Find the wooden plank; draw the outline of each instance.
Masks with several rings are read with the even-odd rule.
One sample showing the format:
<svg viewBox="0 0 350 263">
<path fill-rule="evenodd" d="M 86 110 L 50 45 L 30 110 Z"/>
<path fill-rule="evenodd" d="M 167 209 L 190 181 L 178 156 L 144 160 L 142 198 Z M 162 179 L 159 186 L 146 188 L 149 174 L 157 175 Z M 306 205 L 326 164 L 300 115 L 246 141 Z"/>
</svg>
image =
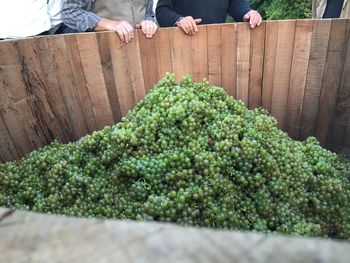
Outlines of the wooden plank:
<svg viewBox="0 0 350 263">
<path fill-rule="evenodd" d="M 349 121 L 347 125 L 347 130 L 346 130 L 344 135 L 342 144 L 342 148 L 341 152 L 345 153 L 350 159 L 350 118 Z"/>
<path fill-rule="evenodd" d="M 113 119 L 115 123 L 120 121 L 122 117 L 118 96 L 115 77 L 114 74 L 111 56 L 109 42 L 109 34 L 115 34 L 111 32 L 109 33 L 97 33 L 97 39 L 102 68 L 103 73 L 106 85 L 107 92 L 109 101 L 111 108 Z"/>
<path fill-rule="evenodd" d="M 248 23 L 239 23 L 238 26 L 238 30 L 237 53 L 237 98 L 241 100 L 248 106 L 249 100 L 249 82 L 250 60 L 250 52 L 251 34 L 251 30 Z"/>
<path fill-rule="evenodd" d="M 314 20 L 314 25 L 311 46 L 309 59 L 309 63 L 307 75 L 306 87 L 305 88 L 303 106 L 301 120 L 302 125 L 300 129 L 300 139 L 304 140 L 308 137 L 315 135 L 315 129 L 318 109 L 325 66 L 328 48 L 331 25 L 331 20 Z"/>
<path fill-rule="evenodd" d="M 263 77 L 262 100 L 262 107 L 271 112 L 272 97 L 273 89 L 274 76 L 275 66 L 276 51 L 278 32 L 278 22 L 274 21 L 266 21 L 265 24 L 265 49 L 264 54 Z"/>
<path fill-rule="evenodd" d="M 237 80 L 236 82 L 237 76 L 237 23 L 233 24 L 224 24 L 222 27 L 222 33 L 221 37 L 222 47 L 222 54 L 221 52 L 222 58 L 221 57 L 222 64 L 222 85 L 228 94 L 235 97 L 237 96 Z"/>
<path fill-rule="evenodd" d="M 344 138 L 346 133 L 347 127 L 350 123 L 350 39 L 350 20 L 348 26 L 346 37 L 347 37 L 347 48 L 343 70 L 342 77 L 340 84 L 337 102 L 332 126 L 327 140 L 326 147 L 338 152 L 341 150 Z"/>
<path fill-rule="evenodd" d="M 142 62 L 142 69 L 143 73 L 144 85 L 148 91 L 158 82 L 159 78 L 159 64 L 160 64 L 158 52 L 157 46 L 158 48 L 157 42 L 159 39 L 158 33 L 151 39 L 147 39 L 141 30 L 137 30 L 138 40 L 132 41 L 138 41 L 139 45 L 139 49 L 140 57 L 142 57 L 141 64 Z"/>
<path fill-rule="evenodd" d="M 250 68 L 249 93 L 249 109 L 257 108 L 262 106 L 262 95 L 263 73 L 264 57 L 265 35 L 265 23 L 262 23 L 259 27 L 252 30 L 251 33 L 251 37 L 250 48 L 251 46 L 250 54 L 251 52 L 250 59 Z"/>
<path fill-rule="evenodd" d="M 332 20 L 330 39 L 325 67 L 325 71 L 323 80 L 316 126 L 316 136 L 324 146 L 331 128 L 334 117 L 339 88 L 342 75 L 342 70 L 344 65 L 348 35 L 347 37 L 347 30 L 348 20 Z"/>
<path fill-rule="evenodd" d="M 67 133 L 68 139 L 63 140 L 63 142 L 74 141 L 78 139 L 89 132 L 87 125 L 84 114 L 82 108 L 82 104 L 85 103 L 79 100 L 78 91 L 76 87 L 76 82 L 72 71 L 69 54 L 67 51 L 65 39 L 60 36 L 55 36 L 47 39 L 49 46 L 50 50 L 52 50 L 52 58 L 53 60 L 55 73 L 51 72 L 57 76 L 58 85 L 56 89 L 59 87 L 63 97 L 64 104 L 66 109 L 66 113 L 63 120 L 59 125 L 63 125 L 62 130 Z M 67 119 L 67 115 L 68 117 L 68 122 Z"/>
<path fill-rule="evenodd" d="M 56 262 L 65 263 L 81 261 L 85 263 L 106 262 L 122 262 L 150 262 L 155 263 L 166 262 L 170 263 L 179 262 L 199 262 L 203 263 L 224 262 L 280 263 L 282 258 L 285 263 L 298 262 L 328 262 L 347 263 L 350 256 L 350 243 L 345 241 L 341 242 L 329 239 L 321 239 L 283 236 L 283 235 L 233 231 L 220 231 L 206 228 L 184 227 L 177 225 L 152 222 L 140 222 L 116 220 L 105 220 L 63 217 L 18 211 L 11 214 L 11 211 L 0 208 L 0 254 L 3 262 Z"/>
<path fill-rule="evenodd" d="M 129 67 L 130 72 L 129 75 L 131 81 L 132 89 L 134 93 L 134 97 L 135 103 L 139 102 L 141 100 L 145 97 L 146 93 L 145 83 L 143 78 L 143 74 L 140 49 L 141 46 L 140 41 L 140 36 L 146 40 L 150 43 L 156 41 L 153 39 L 148 39 L 143 35 L 137 34 L 139 35 L 135 35 L 135 39 L 128 45 L 126 50 L 128 55 Z M 152 89 L 154 85 L 159 81 L 156 79 L 154 84 L 150 85 L 147 89 Z M 139 29 L 138 32 L 142 32 Z M 157 74 L 156 77 L 157 79 Z"/>
<path fill-rule="evenodd" d="M 159 80 L 164 77 L 167 72 L 173 72 L 173 66 L 171 52 L 172 45 L 171 42 L 171 34 L 172 28 L 165 28 L 161 29 L 161 31 L 156 34 L 154 42 L 155 41 L 157 45 L 158 64 L 159 68 L 158 69 L 158 80 Z M 141 53 L 141 58 L 143 61 L 143 57 Z M 140 44 L 140 48 L 141 50 L 141 46 Z"/>
<path fill-rule="evenodd" d="M 27 122 L 29 124 L 26 130 L 31 141 L 34 149 L 35 149 L 48 144 L 55 138 L 55 131 L 52 127 L 52 122 L 55 122 L 54 110 L 51 105 L 52 103 L 48 101 L 49 97 L 47 91 L 46 84 L 43 78 L 43 75 L 38 56 L 37 48 L 35 42 L 31 39 L 26 39 L 17 42 L 21 65 L 21 77 L 23 81 L 25 92 L 25 98 L 28 109 L 32 114 L 28 116 Z"/>
<path fill-rule="evenodd" d="M 63 142 L 67 142 L 74 139 L 72 137 L 71 124 L 71 120 L 69 119 L 66 104 L 63 97 L 60 84 L 58 80 L 60 73 L 56 65 L 59 64 L 56 60 L 56 52 L 52 45 L 49 45 L 49 41 L 51 42 L 52 38 L 36 38 L 37 52 L 40 65 L 42 69 L 41 75 L 42 79 L 45 84 L 45 88 L 47 96 L 47 99 L 50 104 L 51 109 L 53 115 L 50 127 L 54 130 L 56 138 Z M 69 88 L 75 88 L 73 86 Z"/>
<path fill-rule="evenodd" d="M 221 87 L 222 85 L 221 62 L 222 57 L 221 54 L 222 50 L 221 43 L 221 32 L 222 26 L 220 25 L 208 25 L 207 28 L 207 37 L 208 59 L 208 79 L 211 84 L 217 86 Z"/>
<path fill-rule="evenodd" d="M 120 41 L 119 37 L 115 34 L 109 34 L 110 48 L 113 70 L 116 82 L 118 97 L 122 115 L 123 117 L 127 114 L 129 110 L 133 108 L 135 104 L 135 94 L 130 76 L 130 68 L 127 49 L 129 44 Z"/>
<path fill-rule="evenodd" d="M 197 82 L 201 82 L 204 78 L 208 79 L 208 62 L 207 35 L 207 31 L 206 26 L 199 26 L 199 31 L 194 35 L 196 36 L 191 37 L 192 43 L 192 58 L 193 67 L 192 72 L 193 80 Z"/>
<path fill-rule="evenodd" d="M 65 41 L 70 63 L 73 76 L 75 80 L 75 87 L 77 91 L 78 96 L 81 103 L 82 110 L 89 134 L 98 129 L 96 121 L 93 110 L 93 107 L 88 89 L 88 84 L 86 80 L 80 56 L 80 53 L 76 36 L 75 34 L 69 34 L 64 36 Z"/>
<path fill-rule="evenodd" d="M 0 151 L 0 163 L 6 162 L 8 161 L 17 160 L 21 157 L 19 153 L 16 148 L 16 146 L 13 141 L 13 139 L 11 135 L 11 132 L 4 121 L 2 117 L 1 118 L 2 112 L 1 114 L 2 109 L 0 107 L 0 146 L 1 144 Z"/>
<path fill-rule="evenodd" d="M 301 120 L 304 96 L 306 85 L 307 73 L 308 69 L 311 44 L 313 27 L 313 22 L 308 20 L 299 20 L 296 22 L 295 35 L 293 57 L 292 63 L 291 72 L 288 95 L 288 101 L 287 112 L 288 120 L 286 123 L 286 128 L 290 136 L 295 139 L 300 139 L 300 129 L 302 125 Z"/>
<path fill-rule="evenodd" d="M 17 46 L 14 41 L 2 41 L 0 47 L 0 115 L 2 118 L 4 125 L 11 133 L 15 147 L 20 156 L 30 152 L 33 148 L 26 131 L 28 125 L 26 116 L 32 115 L 28 109 L 26 101 L 26 95 L 23 83 L 21 77 L 21 66 L 18 55 Z M 8 154 L 3 153 L 3 157 Z"/>
<path fill-rule="evenodd" d="M 86 34 L 77 34 L 77 40 L 80 53 L 80 57 L 85 77 L 90 98 L 98 129 L 102 129 L 104 126 L 113 124 L 113 116 L 107 93 L 106 86 L 103 74 L 102 68 L 97 41 L 96 34 L 92 33 Z"/>
<path fill-rule="evenodd" d="M 290 73 L 293 55 L 294 42 L 295 26 L 295 21 L 278 21 L 278 36 L 276 50 L 275 66 L 273 86 L 272 96 L 271 113 L 278 121 L 278 127 L 284 129 L 286 128 L 287 107 L 288 99 L 288 93 L 290 78 Z"/>
<path fill-rule="evenodd" d="M 171 53 L 173 65 L 173 72 L 175 73 L 177 80 L 180 80 L 183 76 L 188 75 L 192 75 L 193 70 L 192 65 L 193 61 L 192 56 L 192 42 L 191 37 L 182 32 L 182 30 L 178 28 L 173 28 L 171 32 L 171 45 L 172 43 Z"/>
</svg>

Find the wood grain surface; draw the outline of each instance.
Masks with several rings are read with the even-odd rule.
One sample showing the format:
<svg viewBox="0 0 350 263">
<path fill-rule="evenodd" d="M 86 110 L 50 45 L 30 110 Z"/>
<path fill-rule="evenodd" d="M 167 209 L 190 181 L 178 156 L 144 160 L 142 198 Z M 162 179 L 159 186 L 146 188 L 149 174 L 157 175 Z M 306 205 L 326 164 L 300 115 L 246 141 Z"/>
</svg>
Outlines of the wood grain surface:
<svg viewBox="0 0 350 263">
<path fill-rule="evenodd" d="M 178 28 L 159 29 L 153 39 L 146 39 L 139 30 L 130 45 L 123 44 L 114 32 L 105 32 L 37 37 L 19 40 L 0 41 L 0 162 L 18 159 L 31 151 L 56 139 L 62 142 L 75 141 L 84 135 L 120 121 L 153 87 L 167 72 L 174 72 L 179 80 L 184 75 L 192 75 L 196 82 L 205 78 L 210 80 L 211 84 L 223 87 L 228 94 L 244 101 L 249 108 L 263 107 L 276 117 L 280 127 L 296 139 L 303 139 L 315 135 L 323 145 L 334 151 L 341 151 L 349 147 L 350 86 L 349 73 L 350 53 L 349 48 L 350 20 L 297 20 L 264 22 L 259 28 L 252 30 L 244 23 L 199 26 L 199 32 L 193 36 L 187 36 Z"/>
<path fill-rule="evenodd" d="M 264 263 L 291 262 L 296 263 L 311 262 L 338 263 L 347 262 L 350 257 L 350 243 L 327 240 L 302 238 L 294 238 L 245 232 L 216 231 L 207 229 L 184 227 L 168 224 L 105 220 L 94 220 L 60 217 L 0 209 L 0 248 L 1 262 L 11 263 L 24 262 L 51 262 L 55 263 L 76 262 L 94 263 L 99 262 L 215 262 L 255 262 Z"/>
</svg>

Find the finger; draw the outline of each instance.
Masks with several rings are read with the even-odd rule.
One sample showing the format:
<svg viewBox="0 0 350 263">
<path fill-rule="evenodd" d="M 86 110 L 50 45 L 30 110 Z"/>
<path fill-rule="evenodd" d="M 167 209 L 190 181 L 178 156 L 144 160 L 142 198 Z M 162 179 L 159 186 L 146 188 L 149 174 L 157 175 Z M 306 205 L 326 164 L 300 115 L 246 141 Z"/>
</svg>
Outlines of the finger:
<svg viewBox="0 0 350 263">
<path fill-rule="evenodd" d="M 137 29 L 141 29 L 141 25 L 140 24 L 136 24 L 135 28 Z"/>
<path fill-rule="evenodd" d="M 125 38 L 123 32 L 124 31 L 120 28 L 117 28 L 119 29 L 116 29 L 117 34 L 118 32 L 119 37 L 122 42 L 125 42 Z"/>
<path fill-rule="evenodd" d="M 192 18 L 190 22 L 191 22 L 192 33 L 195 34 L 198 30 L 196 22 L 195 22 Z"/>
<path fill-rule="evenodd" d="M 259 19 L 258 26 L 260 26 L 262 22 L 262 17 L 260 15 Z"/>
<path fill-rule="evenodd" d="M 130 40 L 127 28 L 125 27 L 122 28 L 125 40 L 126 43 L 129 43 L 130 41 Z"/>
<path fill-rule="evenodd" d="M 148 23 L 146 30 L 146 36 L 147 38 L 151 38 L 152 34 L 152 26 L 149 24 Z"/>
<path fill-rule="evenodd" d="M 200 19 L 198 19 L 193 20 L 197 23 L 195 24 L 198 24 L 202 22 L 202 19 L 198 18 Z"/>
<path fill-rule="evenodd" d="M 156 32 L 158 28 L 156 24 L 153 24 L 152 31 L 152 36 L 155 35 Z"/>
<path fill-rule="evenodd" d="M 131 41 L 129 31 L 128 33 L 128 29 L 126 25 L 124 25 L 123 29 L 123 33 L 125 38 L 125 42 L 128 43 Z"/>
<path fill-rule="evenodd" d="M 134 31 L 131 25 L 129 23 L 126 25 L 126 29 L 127 29 L 130 40 L 130 42 L 133 38 L 134 40 Z"/>
<path fill-rule="evenodd" d="M 142 23 L 142 32 L 145 36 L 146 34 L 146 23 Z"/>
<path fill-rule="evenodd" d="M 184 21 L 187 23 L 185 25 L 187 29 L 189 35 L 191 35 L 193 31 L 192 28 L 191 22 L 188 20 Z"/>
<path fill-rule="evenodd" d="M 182 20 L 181 20 L 179 24 L 181 29 L 187 34 L 189 34 L 189 33 L 185 24 Z"/>
</svg>

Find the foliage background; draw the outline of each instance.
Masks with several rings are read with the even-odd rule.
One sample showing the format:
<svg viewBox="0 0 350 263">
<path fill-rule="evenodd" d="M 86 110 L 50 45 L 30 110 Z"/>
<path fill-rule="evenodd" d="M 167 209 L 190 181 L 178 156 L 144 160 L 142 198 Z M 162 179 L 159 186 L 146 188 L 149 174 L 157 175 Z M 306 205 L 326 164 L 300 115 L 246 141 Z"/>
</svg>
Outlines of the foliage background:
<svg viewBox="0 0 350 263">
<path fill-rule="evenodd" d="M 312 18 L 312 0 L 248 0 L 253 9 L 258 10 L 261 15 L 262 15 L 264 20 L 276 20 L 291 19 L 295 19 Z"/>
</svg>

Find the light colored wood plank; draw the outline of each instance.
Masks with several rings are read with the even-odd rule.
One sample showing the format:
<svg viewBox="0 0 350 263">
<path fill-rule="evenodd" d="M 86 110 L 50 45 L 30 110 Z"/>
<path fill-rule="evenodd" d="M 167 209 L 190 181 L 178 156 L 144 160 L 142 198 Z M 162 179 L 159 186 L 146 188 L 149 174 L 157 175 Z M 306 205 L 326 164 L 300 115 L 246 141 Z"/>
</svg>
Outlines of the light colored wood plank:
<svg viewBox="0 0 350 263">
<path fill-rule="evenodd" d="M 276 51 L 278 32 L 278 21 L 266 21 L 265 24 L 266 29 L 264 58 L 263 73 L 263 77 L 262 100 L 262 107 L 271 112 L 272 97 L 273 91 L 273 85 L 274 79 Z"/>
<path fill-rule="evenodd" d="M 77 40 L 80 53 L 80 57 L 86 81 L 90 99 L 92 104 L 95 117 L 98 129 L 102 129 L 104 126 L 113 124 L 113 116 L 109 101 L 102 69 L 101 61 L 100 59 L 97 41 L 96 34 L 92 33 L 86 34 L 77 34 Z"/>
<path fill-rule="evenodd" d="M 122 115 L 121 113 L 116 84 L 113 68 L 109 43 L 109 35 L 115 33 L 103 33 L 97 33 L 97 38 L 100 56 L 101 62 L 104 78 L 106 84 L 106 88 L 113 116 L 114 123 L 121 121 Z"/>
<path fill-rule="evenodd" d="M 287 109 L 288 101 L 288 93 L 290 78 L 290 74 L 293 55 L 294 42 L 295 28 L 295 21 L 279 21 L 278 28 L 278 36 L 276 50 L 275 66 L 273 88 L 272 95 L 271 114 L 278 119 L 278 127 L 284 129 L 286 128 Z"/>
<path fill-rule="evenodd" d="M 208 79 L 208 61 L 207 34 L 207 30 L 205 25 L 203 26 L 199 26 L 199 31 L 194 35 L 196 36 L 191 37 L 192 43 L 192 55 L 193 61 L 192 59 L 193 67 L 192 72 L 193 80 L 197 82 L 201 82 L 204 78 Z"/>
<path fill-rule="evenodd" d="M 340 84 L 335 112 L 332 126 L 326 144 L 327 148 L 331 149 L 338 152 L 341 150 L 343 142 L 346 136 L 347 125 L 350 125 L 350 39 L 350 20 L 348 23 L 348 27 L 346 36 L 347 40 L 347 45 L 345 58 L 345 62 L 343 68 L 342 78 Z"/>
<path fill-rule="evenodd" d="M 158 71 L 158 78 L 159 80 L 164 77 L 167 72 L 173 72 L 173 66 L 171 52 L 172 45 L 171 42 L 171 34 L 172 28 L 162 28 L 161 31 L 157 33 L 155 37 L 155 41 L 157 46 L 157 51 L 159 66 Z M 141 56 L 142 61 L 144 59 L 142 55 Z"/>
<path fill-rule="evenodd" d="M 179 80 L 186 75 L 192 75 L 193 71 L 192 64 L 193 60 L 192 59 L 192 43 L 191 36 L 186 35 L 181 29 L 177 28 L 173 28 L 170 34 L 171 42 L 172 46 L 171 51 L 173 67 L 173 71 L 176 75 L 176 79 Z"/>
<path fill-rule="evenodd" d="M 62 128 L 68 135 L 68 140 L 64 140 L 63 142 L 73 141 L 77 140 L 84 135 L 88 134 L 88 129 L 85 118 L 82 108 L 82 103 L 79 98 L 75 80 L 74 76 L 72 72 L 71 64 L 69 58 L 69 53 L 67 52 L 66 43 L 64 38 L 60 36 L 54 36 L 47 39 L 49 46 L 50 50 L 52 50 L 52 57 L 54 65 L 55 73 L 51 73 L 57 75 L 58 87 L 62 94 L 66 112 L 62 122 L 59 124 L 64 126 Z M 66 123 L 66 116 L 68 116 L 68 126 Z"/>
<path fill-rule="evenodd" d="M 314 23 L 313 33 L 311 46 L 305 91 L 303 105 L 301 121 L 302 125 L 300 129 L 300 139 L 304 140 L 308 137 L 315 135 L 315 129 L 318 109 L 325 66 L 330 34 L 331 24 L 331 20 L 315 20 Z"/>
<path fill-rule="evenodd" d="M 337 99 L 342 75 L 342 70 L 345 62 L 346 46 L 348 38 L 347 33 L 348 20 L 332 20 L 330 39 L 325 67 L 325 71 L 323 80 L 316 126 L 316 136 L 323 146 L 325 144 L 331 128 L 335 112 Z"/>
<path fill-rule="evenodd" d="M 127 47 L 129 44 L 120 41 L 119 37 L 115 34 L 110 34 L 109 37 L 110 49 L 113 68 L 114 75 L 115 77 L 119 103 L 121 110 L 122 116 L 125 116 L 128 112 L 130 110 L 134 107 L 135 103 L 135 93 L 130 76 L 130 67 L 129 63 Z"/>
<path fill-rule="evenodd" d="M 221 38 L 222 46 L 222 59 L 221 57 L 222 63 L 222 85 L 228 94 L 235 97 L 237 96 L 237 80 L 236 82 L 237 76 L 237 23 L 233 24 L 226 24 L 222 26 L 222 34 Z"/>
<path fill-rule="evenodd" d="M 303 103 L 307 77 L 312 36 L 313 28 L 313 21 L 305 20 L 299 20 L 296 22 L 295 35 L 293 57 L 292 63 L 291 72 L 288 95 L 288 101 L 287 112 L 288 120 L 286 123 L 286 128 L 290 136 L 295 139 L 299 139 L 300 137 L 301 122 Z"/>
<path fill-rule="evenodd" d="M 58 64 L 59 64 L 56 60 L 56 52 L 54 48 L 48 42 L 52 42 L 52 38 L 47 38 L 44 37 L 36 39 L 37 51 L 38 56 L 40 65 L 42 69 L 41 74 L 42 79 L 45 84 L 45 87 L 47 95 L 47 99 L 49 102 L 52 109 L 53 118 L 54 118 L 50 125 L 55 132 L 56 138 L 63 142 L 67 142 L 74 139 L 72 138 L 71 125 L 71 120 L 69 119 L 66 104 L 63 97 L 60 84 L 58 80 L 60 73 L 56 66 Z M 74 88 L 74 84 L 73 86 L 69 88 Z"/>
<path fill-rule="evenodd" d="M 141 36 L 137 33 L 134 40 L 128 45 L 126 50 L 128 57 L 130 74 L 129 75 L 131 81 L 132 89 L 134 93 L 135 104 L 136 103 L 143 99 L 146 94 L 146 90 L 145 83 L 143 77 L 143 70 L 140 50 L 140 46 L 142 49 L 142 45 L 140 42 L 140 37 L 142 37 L 150 43 L 155 42 L 155 39 L 146 39 L 145 36 Z M 152 89 L 154 85 L 159 81 L 156 78 L 155 83 L 149 85 L 148 89 Z M 140 30 L 137 32 L 141 32 Z M 157 74 L 156 77 L 157 78 Z"/>
<path fill-rule="evenodd" d="M 98 129 L 96 121 L 93 110 L 93 107 L 88 89 L 88 84 L 86 80 L 83 68 L 80 57 L 80 53 L 76 36 L 75 34 L 67 34 L 69 35 L 64 35 L 64 37 L 71 67 L 72 73 L 75 80 L 75 85 L 83 113 L 89 134 Z"/>
<path fill-rule="evenodd" d="M 137 32 L 138 37 L 136 41 L 138 41 L 139 45 L 139 53 L 142 58 L 141 62 L 142 64 L 143 77 L 144 81 L 144 85 L 147 91 L 151 90 L 155 84 L 159 81 L 159 70 L 160 72 L 159 63 L 160 65 L 159 56 L 159 52 L 157 42 L 159 39 L 159 32 L 157 32 L 155 36 L 151 39 L 147 39 L 140 29 Z"/>
<path fill-rule="evenodd" d="M 237 98 L 241 100 L 248 106 L 249 100 L 249 82 L 250 60 L 250 56 L 251 30 L 248 23 L 238 23 L 238 30 L 237 53 Z"/>
<path fill-rule="evenodd" d="M 265 41 L 265 23 L 262 23 L 259 27 L 252 30 L 251 33 L 251 44 L 250 42 L 251 49 L 250 54 L 251 52 L 250 59 L 250 70 L 249 91 L 249 105 L 248 105 L 250 109 L 257 108 L 262 106 L 262 96 L 263 74 L 264 57 Z"/>
<path fill-rule="evenodd" d="M 87 263 L 94 262 L 122 262 L 170 262 L 199 262 L 208 263 L 212 262 L 273 263 L 286 262 L 332 262 L 347 263 L 350 256 L 350 244 L 346 242 L 340 242 L 327 239 L 315 239 L 233 231 L 216 231 L 212 229 L 187 227 L 168 224 L 112 220 L 82 219 L 44 215 L 17 211 L 12 215 L 0 208 L 0 214 L 5 217 L 0 223 L 0 251 L 2 261 L 10 263 L 14 262 L 83 262 Z"/>
<path fill-rule="evenodd" d="M 213 85 L 221 87 L 222 85 L 222 76 L 221 72 L 222 68 L 222 58 L 221 54 L 222 50 L 222 44 L 221 40 L 222 34 L 221 36 L 222 25 L 207 25 L 207 31 L 208 65 L 208 79 L 211 85 Z"/>
</svg>

